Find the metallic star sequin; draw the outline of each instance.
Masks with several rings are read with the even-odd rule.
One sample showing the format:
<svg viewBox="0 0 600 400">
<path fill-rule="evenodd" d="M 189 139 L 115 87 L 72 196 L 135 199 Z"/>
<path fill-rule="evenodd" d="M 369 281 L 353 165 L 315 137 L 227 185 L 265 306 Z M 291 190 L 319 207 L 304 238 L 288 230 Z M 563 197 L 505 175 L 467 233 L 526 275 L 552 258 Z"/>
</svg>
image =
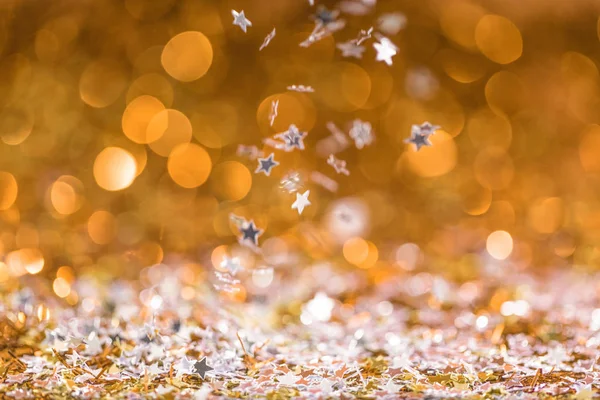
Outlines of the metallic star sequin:
<svg viewBox="0 0 600 400">
<path fill-rule="evenodd" d="M 311 203 L 308 199 L 309 193 L 310 195 L 310 190 L 306 190 L 303 194 L 296 193 L 296 199 L 294 203 L 292 204 L 291 208 L 293 209 L 297 209 L 299 215 L 301 215 L 305 207 L 312 204 Z"/>
<path fill-rule="evenodd" d="M 233 10 L 231 12 L 234 19 L 233 24 L 239 26 L 242 30 L 242 31 L 246 33 L 247 31 L 247 27 L 252 25 L 251 21 L 247 19 L 245 15 L 243 9 L 242 11 L 238 13 L 237 11 Z"/>
<path fill-rule="evenodd" d="M 270 176 L 271 171 L 275 166 L 279 165 L 279 162 L 275 161 L 274 158 L 274 153 L 271 153 L 268 157 L 264 158 L 258 158 L 258 166 L 256 170 L 255 169 L 255 173 L 259 173 L 261 172 L 265 174 L 266 176 Z"/>
</svg>

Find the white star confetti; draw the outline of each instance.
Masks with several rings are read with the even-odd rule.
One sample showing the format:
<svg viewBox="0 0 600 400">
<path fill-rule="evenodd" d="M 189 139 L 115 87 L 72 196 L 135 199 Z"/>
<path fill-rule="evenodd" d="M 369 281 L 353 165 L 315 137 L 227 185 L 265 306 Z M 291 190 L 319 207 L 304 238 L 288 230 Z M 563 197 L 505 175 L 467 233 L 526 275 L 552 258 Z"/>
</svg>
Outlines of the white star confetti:
<svg viewBox="0 0 600 400">
<path fill-rule="evenodd" d="M 420 125 L 413 124 L 411 127 L 411 132 L 413 132 L 417 133 L 421 135 L 425 135 L 427 136 L 435 134 L 435 133 L 439 128 L 440 130 L 440 126 L 431 124 L 431 123 L 427 121 Z"/>
<path fill-rule="evenodd" d="M 242 11 L 238 13 L 237 11 L 233 10 L 231 12 L 234 19 L 233 24 L 239 26 L 245 34 L 247 31 L 247 27 L 252 25 L 251 21 L 246 18 L 243 9 Z"/>
<path fill-rule="evenodd" d="M 338 159 L 332 154 L 331 153 L 327 161 L 327 164 L 333 167 L 338 174 L 343 174 L 347 176 L 351 175 L 350 174 L 350 173 L 346 167 L 346 161 Z"/>
<path fill-rule="evenodd" d="M 275 100 L 273 100 L 271 104 L 271 109 L 269 115 L 270 126 L 272 127 L 276 118 L 278 115 L 278 111 L 279 99 Z"/>
<path fill-rule="evenodd" d="M 280 376 L 277 377 L 277 378 L 280 384 L 285 385 L 293 385 L 295 384 L 303 377 L 295 375 L 293 372 L 289 372 L 284 375 Z"/>
<path fill-rule="evenodd" d="M 396 55 L 398 49 L 388 38 L 384 37 L 380 37 L 378 42 L 373 44 L 373 46 L 377 52 L 376 59 L 378 61 L 383 61 L 389 66 L 393 65 L 392 57 Z"/>
<path fill-rule="evenodd" d="M 259 49 L 259 51 L 261 51 L 270 44 L 271 40 L 275 37 L 276 33 L 276 28 L 273 28 L 273 29 L 265 38 L 262 44 Z"/>
<path fill-rule="evenodd" d="M 362 149 L 363 147 L 369 145 L 373 142 L 374 138 L 372 131 L 372 125 L 368 122 L 364 122 L 359 119 L 353 121 L 352 129 L 350 129 L 349 136 L 355 141 L 355 145 L 358 149 Z"/>
<path fill-rule="evenodd" d="M 310 87 L 312 86 L 296 85 L 290 85 L 292 86 L 287 86 L 287 90 L 294 91 L 302 93 L 312 93 L 314 92 L 314 88 Z"/>
<path fill-rule="evenodd" d="M 361 59 L 362 55 L 365 50 L 365 48 L 359 45 L 352 41 L 340 43 L 335 46 L 342 52 L 342 57 L 353 57 L 357 59 Z"/>
<path fill-rule="evenodd" d="M 235 276 L 239 271 L 243 269 L 243 267 L 240 262 L 240 259 L 237 257 L 232 257 L 232 258 L 225 256 L 220 264 L 220 266 L 232 275 Z"/>
<path fill-rule="evenodd" d="M 306 190 L 303 194 L 296 193 L 296 199 L 294 203 L 292 204 L 291 208 L 293 209 L 297 209 L 299 215 L 301 215 L 305 207 L 306 207 L 312 204 L 311 203 L 308 199 L 309 193 L 310 195 L 310 190 Z"/>
</svg>

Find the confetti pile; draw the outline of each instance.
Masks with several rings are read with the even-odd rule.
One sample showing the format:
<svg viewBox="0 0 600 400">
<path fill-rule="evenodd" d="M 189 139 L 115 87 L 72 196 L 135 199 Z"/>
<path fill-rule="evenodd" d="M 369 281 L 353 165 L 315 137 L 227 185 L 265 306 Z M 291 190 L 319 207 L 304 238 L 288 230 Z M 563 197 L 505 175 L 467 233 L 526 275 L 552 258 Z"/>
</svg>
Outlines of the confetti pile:
<svg viewBox="0 0 600 400">
<path fill-rule="evenodd" d="M 600 204 L 595 188 L 600 175 L 599 76 L 597 47 L 600 30 L 597 2 L 585 0 L 549 5 L 542 1 L 408 0 L 273 1 L 141 0 L 55 1 L 45 6 L 24 0 L 11 0 L 0 6 L 0 312 L 0 394 L 2 398 L 160 399 L 286 398 L 561 398 L 590 399 L 600 396 L 600 256 Z"/>
</svg>

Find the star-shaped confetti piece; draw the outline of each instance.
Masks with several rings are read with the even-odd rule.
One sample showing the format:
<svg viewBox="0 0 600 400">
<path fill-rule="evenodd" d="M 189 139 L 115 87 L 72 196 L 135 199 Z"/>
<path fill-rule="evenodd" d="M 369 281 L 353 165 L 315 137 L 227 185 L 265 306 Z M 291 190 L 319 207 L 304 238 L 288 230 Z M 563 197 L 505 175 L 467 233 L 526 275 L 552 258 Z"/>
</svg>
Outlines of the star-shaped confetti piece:
<svg viewBox="0 0 600 400">
<path fill-rule="evenodd" d="M 361 59 L 362 55 L 365 50 L 365 48 L 359 45 L 352 41 L 348 41 L 350 42 L 345 42 L 337 44 L 336 46 L 342 53 L 342 57 L 353 57 L 357 59 Z"/>
<path fill-rule="evenodd" d="M 297 209 L 299 215 L 301 215 L 303 211 L 306 206 L 311 205 L 311 203 L 308 199 L 309 193 L 310 195 L 310 190 L 306 190 L 303 194 L 296 193 L 296 201 L 292 204 L 291 208 L 293 209 Z"/>
<path fill-rule="evenodd" d="M 233 24 L 239 26 L 242 30 L 242 31 L 246 33 L 247 31 L 247 27 L 252 25 L 251 21 L 246 18 L 243 9 L 242 11 L 238 13 L 237 11 L 233 10 L 231 12 L 234 19 Z"/>
<path fill-rule="evenodd" d="M 285 374 L 281 376 L 278 376 L 277 378 L 280 384 L 285 385 L 293 385 L 297 383 L 302 377 L 297 375 L 290 371 Z"/>
<path fill-rule="evenodd" d="M 376 59 L 378 61 L 383 61 L 389 66 L 393 65 L 392 57 L 396 55 L 398 48 L 388 39 L 384 37 L 380 37 L 379 42 L 373 44 L 373 46 L 377 52 Z"/>
<path fill-rule="evenodd" d="M 220 266 L 234 276 L 243 268 L 238 257 L 229 257 L 225 256 L 220 264 Z"/>
<path fill-rule="evenodd" d="M 259 51 L 263 51 L 261 50 L 268 46 L 272 39 L 275 37 L 276 33 L 276 28 L 273 28 L 273 29 L 265 38 L 262 44 L 259 49 Z"/>
<path fill-rule="evenodd" d="M 426 121 L 420 125 L 413 124 L 411 128 L 411 132 L 415 132 L 420 134 L 423 135 L 433 135 L 439 128 L 440 130 L 440 126 L 431 124 L 431 123 Z"/>
<path fill-rule="evenodd" d="M 270 126 L 273 126 L 275 120 L 278 114 L 278 111 L 279 99 L 275 100 L 273 100 L 271 104 L 271 109 L 269 114 L 269 118 Z"/>
<path fill-rule="evenodd" d="M 350 129 L 349 136 L 355 141 L 355 145 L 358 149 L 362 149 L 364 146 L 369 145 L 373 142 L 374 136 L 372 132 L 372 125 L 368 122 L 364 122 L 359 119 L 353 121 L 352 129 Z"/>
<path fill-rule="evenodd" d="M 279 165 L 279 162 L 275 161 L 274 158 L 274 153 L 272 153 L 266 158 L 258 158 L 258 166 L 256 170 L 255 169 L 255 173 L 259 173 L 261 172 L 265 174 L 266 176 L 270 176 L 271 171 L 273 167 Z"/>
<path fill-rule="evenodd" d="M 194 364 L 194 369 L 196 373 L 200 375 L 200 376 L 204 381 L 206 373 L 211 371 L 214 369 L 206 364 L 206 357 L 203 357 L 200 361 L 196 361 Z"/>
<path fill-rule="evenodd" d="M 432 144 L 429 140 L 428 135 L 424 135 L 414 131 L 411 133 L 411 137 L 404 140 L 405 143 L 412 143 L 415 147 L 416 151 L 418 151 L 424 146 L 432 146 Z"/>
<path fill-rule="evenodd" d="M 284 140 L 285 144 L 285 150 L 289 152 L 296 148 L 300 150 L 304 150 L 305 146 L 303 140 L 307 133 L 305 132 L 300 132 L 298 128 L 292 123 L 286 132 L 279 134 L 275 136 Z"/>
<path fill-rule="evenodd" d="M 328 160 L 327 159 L 327 164 L 333 167 L 338 174 L 343 174 L 347 176 L 349 176 L 350 173 L 346 167 L 346 161 L 338 159 L 332 154 L 330 154 Z"/>
<path fill-rule="evenodd" d="M 252 220 L 243 225 L 240 231 L 242 234 L 242 241 L 247 240 L 251 242 L 255 245 L 258 245 L 258 238 L 262 233 L 263 231 L 257 228 Z"/>
</svg>

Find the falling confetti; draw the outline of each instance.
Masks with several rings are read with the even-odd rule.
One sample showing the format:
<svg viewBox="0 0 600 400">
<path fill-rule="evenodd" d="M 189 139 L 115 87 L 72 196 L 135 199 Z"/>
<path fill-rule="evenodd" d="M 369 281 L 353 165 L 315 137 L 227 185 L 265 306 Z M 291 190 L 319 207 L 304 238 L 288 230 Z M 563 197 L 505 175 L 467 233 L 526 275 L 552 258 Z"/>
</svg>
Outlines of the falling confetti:
<svg viewBox="0 0 600 400">
<path fill-rule="evenodd" d="M 296 193 L 296 199 L 294 203 L 292 204 L 291 208 L 297 210 L 299 215 L 301 215 L 305 207 L 312 204 L 311 203 L 308 199 L 309 193 L 310 195 L 310 190 L 306 190 L 303 194 Z"/>
<path fill-rule="evenodd" d="M 242 11 L 238 13 L 237 11 L 233 10 L 231 12 L 234 19 L 233 24 L 239 26 L 245 34 L 247 31 L 247 27 L 252 25 L 251 21 L 246 18 L 243 9 Z"/>
<path fill-rule="evenodd" d="M 276 33 L 276 28 L 273 28 L 273 29 L 265 38 L 262 44 L 259 49 L 259 51 L 261 51 L 270 44 L 271 40 L 275 37 Z"/>
</svg>

